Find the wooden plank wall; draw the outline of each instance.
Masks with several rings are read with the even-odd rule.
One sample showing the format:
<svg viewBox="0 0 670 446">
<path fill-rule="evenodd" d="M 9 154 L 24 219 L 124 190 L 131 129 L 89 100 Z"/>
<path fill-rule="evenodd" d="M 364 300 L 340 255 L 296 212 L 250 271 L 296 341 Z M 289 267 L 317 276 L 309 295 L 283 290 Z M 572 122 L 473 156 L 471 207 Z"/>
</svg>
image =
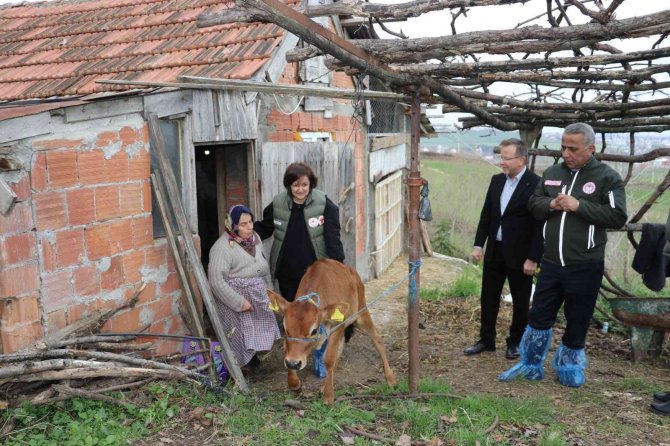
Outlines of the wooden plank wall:
<svg viewBox="0 0 670 446">
<path fill-rule="evenodd" d="M 402 182 L 402 171 L 398 171 L 375 185 L 375 261 L 377 277 L 384 272 L 392 262 L 403 250 L 403 241 Z"/>
<path fill-rule="evenodd" d="M 207 143 L 228 141 L 255 140 L 258 136 L 258 128 L 256 116 L 256 102 L 247 105 L 244 96 L 241 92 L 226 91 L 194 90 L 193 95 L 193 143 Z"/>
</svg>

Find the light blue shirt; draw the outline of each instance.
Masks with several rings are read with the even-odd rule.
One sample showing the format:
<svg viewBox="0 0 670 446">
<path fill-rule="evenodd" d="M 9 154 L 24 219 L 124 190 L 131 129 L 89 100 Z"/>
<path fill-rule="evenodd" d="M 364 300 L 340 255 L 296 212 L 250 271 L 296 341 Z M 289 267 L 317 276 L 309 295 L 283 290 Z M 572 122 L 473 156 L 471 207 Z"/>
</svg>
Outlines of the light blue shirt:
<svg viewBox="0 0 670 446">
<path fill-rule="evenodd" d="M 510 200 L 518 184 L 520 179 L 524 174 L 526 170 L 525 165 L 522 170 L 513 178 L 507 176 L 501 195 L 500 200 L 501 216 L 503 215 Z M 498 229 L 496 237 L 496 241 L 502 241 L 502 230 L 501 225 Z"/>
</svg>

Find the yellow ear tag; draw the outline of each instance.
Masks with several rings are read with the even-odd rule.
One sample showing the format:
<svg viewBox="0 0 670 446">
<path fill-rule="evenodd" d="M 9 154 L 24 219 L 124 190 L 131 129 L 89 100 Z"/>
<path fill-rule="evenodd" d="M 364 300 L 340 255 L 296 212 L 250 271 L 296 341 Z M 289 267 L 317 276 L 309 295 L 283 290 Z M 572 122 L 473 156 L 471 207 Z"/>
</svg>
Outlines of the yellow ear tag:
<svg viewBox="0 0 670 446">
<path fill-rule="evenodd" d="M 279 312 L 280 310 L 279 306 L 277 305 L 275 301 L 270 301 L 269 307 L 268 307 L 271 311 L 275 312 Z"/>
<path fill-rule="evenodd" d="M 340 312 L 339 308 L 336 308 L 334 312 L 332 314 L 330 318 L 331 320 L 335 321 L 340 322 L 344 321 L 344 315 Z"/>
</svg>

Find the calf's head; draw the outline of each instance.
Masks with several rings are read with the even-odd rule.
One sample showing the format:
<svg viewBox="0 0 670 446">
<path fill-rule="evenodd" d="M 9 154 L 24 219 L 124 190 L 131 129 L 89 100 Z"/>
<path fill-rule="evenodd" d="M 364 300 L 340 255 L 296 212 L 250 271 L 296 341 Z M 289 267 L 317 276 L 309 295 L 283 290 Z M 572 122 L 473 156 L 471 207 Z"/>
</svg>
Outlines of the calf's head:
<svg viewBox="0 0 670 446">
<path fill-rule="evenodd" d="M 319 348 L 326 340 L 327 326 L 338 323 L 349 308 L 348 303 L 337 303 L 324 305 L 317 293 L 297 298 L 294 302 L 288 302 L 280 295 L 268 289 L 267 293 L 271 302 L 270 307 L 275 311 L 283 314 L 284 338 L 284 364 L 286 368 L 294 370 L 301 370 L 306 366 L 309 353 L 315 348 Z"/>
</svg>

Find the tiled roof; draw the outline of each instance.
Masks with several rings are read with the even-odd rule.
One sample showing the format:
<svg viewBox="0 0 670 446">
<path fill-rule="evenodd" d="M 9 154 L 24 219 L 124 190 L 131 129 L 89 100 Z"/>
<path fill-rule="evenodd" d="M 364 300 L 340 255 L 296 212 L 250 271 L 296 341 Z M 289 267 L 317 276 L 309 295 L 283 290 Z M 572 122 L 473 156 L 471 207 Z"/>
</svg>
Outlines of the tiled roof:
<svg viewBox="0 0 670 446">
<path fill-rule="evenodd" d="M 187 75 L 234 79 L 248 79 L 264 65 L 285 35 L 285 31 L 273 24 L 241 23 L 204 28 L 196 28 L 196 19 L 200 13 L 220 11 L 235 4 L 232 0 L 73 0 L 23 4 L 19 6 L 0 7 L 0 101 L 88 94 L 97 92 L 135 88 L 130 87 L 95 84 L 96 79 L 116 79 L 140 81 L 175 81 L 179 75 Z"/>
</svg>

